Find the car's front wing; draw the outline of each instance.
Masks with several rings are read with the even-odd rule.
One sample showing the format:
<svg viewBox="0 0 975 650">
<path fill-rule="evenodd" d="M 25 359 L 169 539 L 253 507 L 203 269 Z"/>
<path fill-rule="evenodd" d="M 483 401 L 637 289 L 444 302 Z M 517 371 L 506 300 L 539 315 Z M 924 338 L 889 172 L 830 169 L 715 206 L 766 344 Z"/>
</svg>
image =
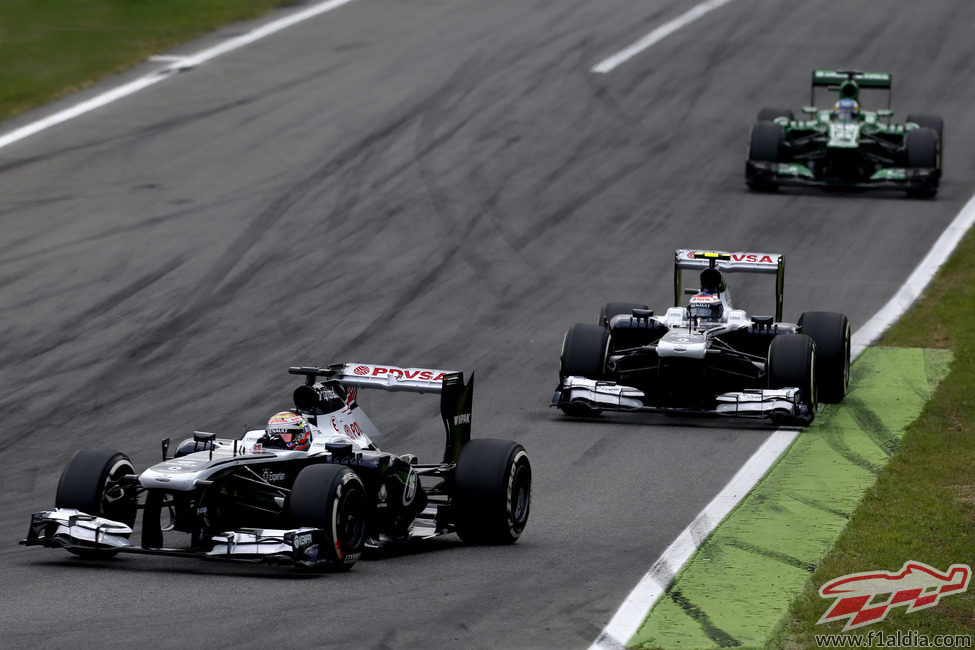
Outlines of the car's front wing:
<svg viewBox="0 0 975 650">
<path fill-rule="evenodd" d="M 825 187 L 844 187 L 852 189 L 904 189 L 920 186 L 936 188 L 940 180 L 941 171 L 937 168 L 885 168 L 878 171 L 865 181 L 853 182 L 843 182 L 838 180 L 817 178 L 809 168 L 799 163 L 784 162 L 780 163 L 747 160 L 746 165 L 746 177 L 751 182 L 764 182 L 785 185 Z"/>
<path fill-rule="evenodd" d="M 574 405 L 584 406 L 593 411 L 642 411 L 716 415 L 730 417 L 768 419 L 778 424 L 808 425 L 815 416 L 807 405 L 800 401 L 798 388 L 766 389 L 746 389 L 742 391 L 722 393 L 714 397 L 716 404 L 714 410 L 664 406 L 650 403 L 644 392 L 636 388 L 608 381 L 599 381 L 577 376 L 563 378 L 553 397 L 552 406 L 563 407 Z"/>
<path fill-rule="evenodd" d="M 210 550 L 192 550 L 172 548 L 149 548 L 133 545 L 130 541 L 131 527 L 123 523 L 87 514 L 75 509 L 56 508 L 32 514 L 28 537 L 19 543 L 30 546 L 36 545 L 80 551 L 109 552 L 122 552 L 231 560 L 314 567 L 324 566 L 329 563 L 319 556 L 320 545 L 330 544 L 326 531 L 313 528 L 301 528 L 289 530 L 265 529 L 244 529 L 225 532 L 212 536 Z"/>
</svg>

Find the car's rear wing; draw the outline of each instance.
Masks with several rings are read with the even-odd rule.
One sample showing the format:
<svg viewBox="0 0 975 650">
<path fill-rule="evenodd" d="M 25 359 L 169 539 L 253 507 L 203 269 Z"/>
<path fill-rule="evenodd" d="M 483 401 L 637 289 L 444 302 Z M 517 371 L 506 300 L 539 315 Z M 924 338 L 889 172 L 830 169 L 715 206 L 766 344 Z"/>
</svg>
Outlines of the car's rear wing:
<svg viewBox="0 0 975 650">
<path fill-rule="evenodd" d="M 721 272 L 742 272 L 772 274 L 776 274 L 776 322 L 781 322 L 782 318 L 784 294 L 784 255 L 772 253 L 714 251 L 695 249 L 676 249 L 675 254 L 674 281 L 674 306 L 680 306 L 682 291 L 682 270 L 687 269 L 696 270 L 715 269 Z"/>
<path fill-rule="evenodd" d="M 470 440 L 473 391 L 473 377 L 465 384 L 462 372 L 446 370 L 418 368 L 402 368 L 394 366 L 359 363 L 340 363 L 324 367 L 290 367 L 289 374 L 306 375 L 306 386 L 313 386 L 319 376 L 349 387 L 376 388 L 389 391 L 408 391 L 420 393 L 441 393 L 440 411 L 446 430 L 446 438 L 443 463 L 456 463 L 462 448 Z M 298 388 L 310 392 L 308 388 Z"/>
<path fill-rule="evenodd" d="M 444 377 L 458 371 L 420 368 L 402 368 L 394 366 L 350 362 L 348 363 L 332 364 L 325 368 L 313 367 L 289 367 L 289 373 L 307 376 L 306 383 L 312 385 L 319 376 L 336 381 L 344 385 L 366 388 L 375 388 L 390 391 L 408 391 L 422 393 L 441 393 Z"/>
<path fill-rule="evenodd" d="M 812 74 L 812 85 L 817 86 L 838 86 L 848 80 L 855 81 L 859 86 L 885 89 L 892 88 L 892 75 L 888 73 L 882 73 L 864 72 L 849 70 L 814 70 Z"/>
<path fill-rule="evenodd" d="M 888 73 L 864 72 L 852 70 L 812 70 L 811 98 L 810 103 L 815 106 L 815 91 L 817 87 L 826 87 L 832 90 L 839 91 L 840 98 L 849 98 L 859 100 L 859 88 L 870 88 L 888 90 L 888 109 L 891 105 L 892 96 L 892 75 Z"/>
</svg>

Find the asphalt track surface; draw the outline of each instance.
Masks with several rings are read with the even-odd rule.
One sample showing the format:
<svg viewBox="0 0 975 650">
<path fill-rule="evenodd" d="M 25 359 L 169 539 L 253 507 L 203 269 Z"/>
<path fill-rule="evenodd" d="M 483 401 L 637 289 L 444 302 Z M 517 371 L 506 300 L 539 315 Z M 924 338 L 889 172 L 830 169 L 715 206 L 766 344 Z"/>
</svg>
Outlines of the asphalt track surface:
<svg viewBox="0 0 975 650">
<path fill-rule="evenodd" d="M 637 299 L 662 309 L 671 298 L 672 251 L 679 246 L 781 252 L 787 256 L 786 318 L 814 308 L 845 311 L 856 329 L 893 294 L 972 193 L 975 48 L 969 36 L 975 5 L 964 1 L 874 3 L 830 1 L 802 4 L 736 0 L 677 32 L 607 75 L 593 75 L 591 66 L 688 8 L 681 2 L 390 2 L 359 1 L 0 151 L 0 469 L 1 633 L 9 647 L 152 646 L 565 648 L 589 646 L 640 576 L 764 440 L 769 429 L 663 418 L 568 419 L 549 408 L 562 333 L 572 322 L 591 322 L 603 301 Z M 159 440 L 201 429 L 235 434 L 290 404 L 288 365 L 348 360 L 476 370 L 474 435 L 516 439 L 527 447 L 536 469 L 532 519 L 518 545 L 472 548 L 449 536 L 404 555 L 362 562 L 346 575 L 305 576 L 275 569 L 137 556 L 91 565 L 57 551 L 19 547 L 31 512 L 51 506 L 60 469 L 78 447 L 109 446 L 128 452 L 139 469 L 158 459 Z M 774 195 L 749 194 L 741 179 L 748 127 L 759 107 L 805 104 L 812 67 L 846 67 L 893 72 L 895 111 L 940 113 L 946 120 L 945 178 L 936 201 L 909 200 L 897 193 L 845 195 L 793 190 Z M 436 458 L 443 444 L 435 397 L 369 393 L 360 401 L 383 431 L 384 449 Z M 735 295 L 746 308 L 770 304 L 771 284 Z M 184 48 L 188 53 L 248 27 L 237 26 Z"/>
</svg>

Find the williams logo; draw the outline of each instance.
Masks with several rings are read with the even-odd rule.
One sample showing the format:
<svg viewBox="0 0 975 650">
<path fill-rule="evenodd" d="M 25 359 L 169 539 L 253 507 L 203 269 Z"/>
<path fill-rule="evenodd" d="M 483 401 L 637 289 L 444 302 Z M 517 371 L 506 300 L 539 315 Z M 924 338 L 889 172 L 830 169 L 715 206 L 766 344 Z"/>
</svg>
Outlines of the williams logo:
<svg viewBox="0 0 975 650">
<path fill-rule="evenodd" d="M 822 586 L 819 591 L 820 596 L 827 599 L 836 598 L 835 602 L 823 615 L 817 623 L 821 624 L 846 619 L 844 631 L 883 621 L 893 607 L 906 606 L 907 614 L 937 605 L 942 597 L 962 593 L 967 590 L 972 571 L 968 565 L 953 564 L 943 573 L 921 562 L 907 561 L 899 572 L 874 571 L 847 575 L 833 580 Z"/>
</svg>

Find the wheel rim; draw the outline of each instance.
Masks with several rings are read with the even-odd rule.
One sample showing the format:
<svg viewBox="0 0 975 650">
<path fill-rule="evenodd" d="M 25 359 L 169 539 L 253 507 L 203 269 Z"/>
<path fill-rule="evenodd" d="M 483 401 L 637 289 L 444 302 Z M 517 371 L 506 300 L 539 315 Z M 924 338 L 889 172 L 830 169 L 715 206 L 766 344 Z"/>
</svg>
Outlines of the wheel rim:
<svg viewBox="0 0 975 650">
<path fill-rule="evenodd" d="M 351 553 L 355 553 L 361 548 L 365 534 L 365 520 L 363 516 L 364 504 L 364 499 L 362 491 L 358 489 L 352 489 L 344 496 L 336 524 L 336 549 L 343 557 Z"/>
<path fill-rule="evenodd" d="M 509 528 L 514 533 L 520 533 L 526 524 L 530 509 L 530 497 L 531 475 L 530 467 L 527 463 L 527 454 L 523 451 L 519 451 L 514 460 L 512 473 L 509 482 L 508 500 Z"/>
<path fill-rule="evenodd" d="M 121 484 L 121 477 L 135 472 L 133 466 L 127 460 L 119 460 L 109 471 L 100 492 L 99 507 L 99 513 L 109 519 L 120 521 L 130 526 L 134 523 L 136 511 L 135 505 L 128 496 L 125 489 Z"/>
<path fill-rule="evenodd" d="M 526 485 L 521 485 L 516 491 L 516 496 L 513 509 L 513 517 L 516 522 L 522 522 L 526 517 L 529 505 L 528 491 Z"/>
</svg>

